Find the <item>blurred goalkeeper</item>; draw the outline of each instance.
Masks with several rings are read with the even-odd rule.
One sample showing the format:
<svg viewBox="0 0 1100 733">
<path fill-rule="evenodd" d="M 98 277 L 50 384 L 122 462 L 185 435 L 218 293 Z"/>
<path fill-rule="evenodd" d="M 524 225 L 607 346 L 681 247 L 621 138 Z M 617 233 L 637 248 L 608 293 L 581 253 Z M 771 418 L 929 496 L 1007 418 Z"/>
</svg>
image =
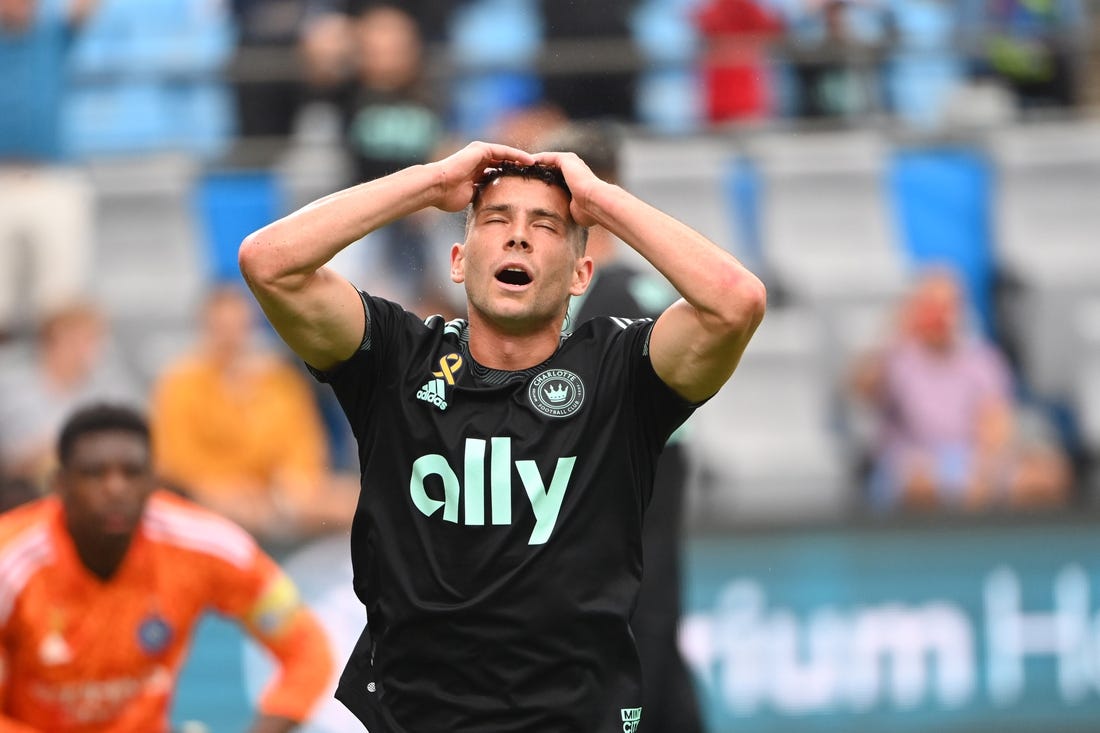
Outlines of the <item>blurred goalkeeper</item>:
<svg viewBox="0 0 1100 733">
<path fill-rule="evenodd" d="M 277 659 L 278 671 L 263 695 L 249 733 L 286 733 L 306 719 L 327 686 L 334 668 L 328 641 L 313 614 L 302 605 L 293 584 L 247 533 L 227 520 L 158 488 L 151 469 L 149 428 L 143 416 L 127 408 L 98 404 L 77 411 L 61 430 L 58 449 L 60 466 L 51 495 L 0 516 L 0 733 L 167 733 L 172 696 L 195 623 L 209 609 L 235 620 Z"/>
</svg>

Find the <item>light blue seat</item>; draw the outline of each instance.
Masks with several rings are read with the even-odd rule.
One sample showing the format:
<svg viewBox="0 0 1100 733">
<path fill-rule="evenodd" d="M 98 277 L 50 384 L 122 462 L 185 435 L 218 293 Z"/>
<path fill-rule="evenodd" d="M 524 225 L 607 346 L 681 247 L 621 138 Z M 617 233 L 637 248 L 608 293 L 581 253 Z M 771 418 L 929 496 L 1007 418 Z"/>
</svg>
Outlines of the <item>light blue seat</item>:
<svg viewBox="0 0 1100 733">
<path fill-rule="evenodd" d="M 67 147 L 78 157 L 126 153 L 177 150 L 210 157 L 224 151 L 233 132 L 233 109 L 222 71 L 233 50 L 233 30 L 228 12 L 221 4 L 192 0 L 106 0 L 78 38 L 72 59 L 73 91 L 66 107 L 64 129 Z"/>
<path fill-rule="evenodd" d="M 461 135 L 468 137 L 483 137 L 501 117 L 512 111 L 530 106 L 541 98 L 541 86 L 533 66 L 543 37 L 537 6 L 533 0 L 476 0 L 455 9 L 450 25 L 450 57 L 453 63 L 450 86 L 452 127 Z"/>
</svg>

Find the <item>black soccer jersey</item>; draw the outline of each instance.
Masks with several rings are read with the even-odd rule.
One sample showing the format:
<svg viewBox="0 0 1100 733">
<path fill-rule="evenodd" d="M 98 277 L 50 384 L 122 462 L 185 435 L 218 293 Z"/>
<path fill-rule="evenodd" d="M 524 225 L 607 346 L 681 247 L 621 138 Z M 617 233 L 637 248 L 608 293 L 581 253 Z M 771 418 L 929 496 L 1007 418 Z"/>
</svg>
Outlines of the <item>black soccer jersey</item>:
<svg viewBox="0 0 1100 733">
<path fill-rule="evenodd" d="M 516 373 L 483 368 L 469 356 L 465 321 L 422 320 L 389 301 L 367 296 L 368 337 L 353 358 L 320 377 L 332 385 L 358 439 L 363 487 L 351 534 L 355 591 L 366 607 L 369 629 L 350 659 L 337 696 L 376 733 L 618 733 L 635 727 L 641 712 L 638 660 L 627 623 L 640 583 L 642 518 L 650 496 L 656 460 L 668 436 L 694 409 L 657 378 L 648 359 L 649 320 L 594 319 L 563 338 L 556 352 L 541 365 Z"/>
</svg>

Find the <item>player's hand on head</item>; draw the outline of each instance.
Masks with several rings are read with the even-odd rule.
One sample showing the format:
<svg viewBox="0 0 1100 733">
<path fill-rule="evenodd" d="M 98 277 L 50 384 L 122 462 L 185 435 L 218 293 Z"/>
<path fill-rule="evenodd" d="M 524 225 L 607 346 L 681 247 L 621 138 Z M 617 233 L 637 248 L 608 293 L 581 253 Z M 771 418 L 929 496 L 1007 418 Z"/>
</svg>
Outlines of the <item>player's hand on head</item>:
<svg viewBox="0 0 1100 733">
<path fill-rule="evenodd" d="M 571 193 L 570 212 L 576 222 L 585 227 L 598 223 L 589 211 L 590 195 L 593 187 L 602 182 L 579 156 L 570 152 L 545 152 L 535 155 L 536 163 L 559 168 Z"/>
<path fill-rule="evenodd" d="M 469 204 L 473 198 L 476 183 L 486 170 L 504 161 L 514 162 L 523 165 L 532 165 L 535 161 L 534 156 L 522 150 L 505 145 L 482 142 L 473 142 L 444 159 L 431 164 L 436 169 L 438 178 L 437 198 L 433 205 L 445 211 L 459 211 Z"/>
</svg>

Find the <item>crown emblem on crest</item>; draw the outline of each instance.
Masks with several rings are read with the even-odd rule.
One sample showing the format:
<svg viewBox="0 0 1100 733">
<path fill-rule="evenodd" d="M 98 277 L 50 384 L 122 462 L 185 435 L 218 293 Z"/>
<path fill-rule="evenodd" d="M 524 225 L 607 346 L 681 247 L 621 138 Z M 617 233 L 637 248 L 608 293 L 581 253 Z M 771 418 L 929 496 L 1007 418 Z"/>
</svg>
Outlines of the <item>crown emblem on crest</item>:
<svg viewBox="0 0 1100 733">
<path fill-rule="evenodd" d="M 548 386 L 544 391 L 546 397 L 550 402 L 557 403 L 561 402 L 567 399 L 568 395 L 568 390 L 563 383 L 556 388 L 553 386 Z"/>
<path fill-rule="evenodd" d="M 584 403 L 585 389 L 583 381 L 573 372 L 553 367 L 544 371 L 533 378 L 528 388 L 528 399 L 533 407 L 544 415 L 554 418 L 566 418 L 576 413 Z"/>
</svg>

